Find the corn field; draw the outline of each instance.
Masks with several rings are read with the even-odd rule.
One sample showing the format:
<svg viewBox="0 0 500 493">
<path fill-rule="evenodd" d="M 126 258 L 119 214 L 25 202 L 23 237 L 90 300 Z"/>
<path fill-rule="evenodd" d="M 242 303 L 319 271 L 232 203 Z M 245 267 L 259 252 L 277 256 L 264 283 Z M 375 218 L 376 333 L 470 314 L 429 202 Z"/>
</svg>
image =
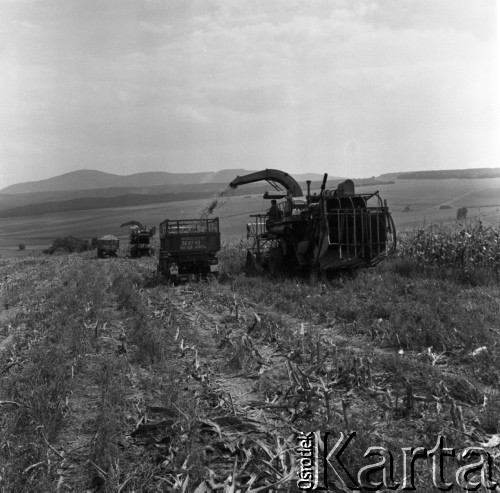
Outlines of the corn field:
<svg viewBox="0 0 500 493">
<path fill-rule="evenodd" d="M 398 254 L 399 258 L 412 260 L 425 267 L 434 267 L 469 273 L 476 271 L 488 271 L 495 275 L 498 282 L 500 266 L 500 235 L 498 226 L 485 225 L 479 220 L 472 223 L 450 226 L 432 226 L 415 230 L 411 232 L 404 232 L 399 234 Z"/>
</svg>

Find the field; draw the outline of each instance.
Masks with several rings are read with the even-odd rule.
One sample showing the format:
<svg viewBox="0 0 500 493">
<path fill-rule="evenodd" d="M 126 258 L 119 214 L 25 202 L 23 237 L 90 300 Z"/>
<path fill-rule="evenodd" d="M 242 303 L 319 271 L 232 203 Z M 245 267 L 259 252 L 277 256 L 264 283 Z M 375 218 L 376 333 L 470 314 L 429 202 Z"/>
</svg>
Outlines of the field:
<svg viewBox="0 0 500 493">
<path fill-rule="evenodd" d="M 489 222 L 497 223 L 500 218 L 500 178 L 488 179 L 469 180 L 461 179 L 425 180 L 399 180 L 393 185 L 383 185 L 379 187 L 381 196 L 386 199 L 395 219 L 396 225 L 403 229 L 418 227 L 427 224 L 442 224 L 452 222 L 456 219 L 456 210 L 461 207 L 467 207 L 469 211 L 468 217 L 483 217 Z M 441 209 L 442 206 L 450 206 L 451 209 Z M 403 212 L 408 205 L 410 212 Z"/>
<path fill-rule="evenodd" d="M 156 259 L 96 259 L 93 252 L 1 260 L 0 269 L 0 487 L 2 491 L 133 491 L 226 492 L 297 491 L 299 469 L 297 434 L 313 432 L 321 451 L 331 451 L 339 437 L 352 436 L 342 458 L 349 475 L 338 464 L 318 461 L 319 479 L 332 491 L 349 491 L 359 485 L 372 490 L 401 485 L 408 447 L 419 447 L 420 456 L 431 457 L 439 444 L 459 454 L 470 446 L 493 458 L 500 439 L 499 354 L 500 337 L 499 230 L 471 220 L 465 225 L 412 230 L 402 235 L 399 256 L 352 277 L 311 284 L 301 280 L 245 276 L 240 269 L 246 251 L 239 241 L 226 242 L 221 254 L 222 281 L 168 287 L 156 276 Z M 429 461 L 416 458 L 404 484 L 417 492 L 437 491 L 445 482 L 470 488 L 479 483 L 500 479 L 500 469 L 496 461 L 479 463 L 449 455 L 442 477 L 436 477 Z M 390 475 L 382 476 L 381 455 L 392 456 Z M 375 447 L 379 454 L 365 455 L 369 447 Z"/>
<path fill-rule="evenodd" d="M 169 203 L 42 215 L 1 220 L 2 228 L 0 234 L 0 255 L 5 258 L 12 256 L 24 256 L 48 247 L 55 238 L 71 235 L 88 239 L 107 234 L 112 234 L 122 239 L 122 245 L 126 244 L 128 232 L 126 228 L 120 229 L 120 224 L 133 219 L 138 220 L 150 227 L 155 226 L 165 219 L 186 218 L 197 217 L 209 200 L 205 199 Z M 386 199 L 395 220 L 398 230 L 415 228 L 423 225 L 448 223 L 455 221 L 457 207 L 468 207 L 468 217 L 481 217 L 488 222 L 497 224 L 500 219 L 500 178 L 488 179 L 398 180 L 392 185 L 382 185 L 378 187 L 382 198 Z M 245 234 L 245 227 L 249 214 L 266 210 L 269 206 L 268 201 L 263 200 L 261 194 L 232 197 L 230 191 L 221 199 L 221 206 L 214 210 L 214 215 L 221 217 L 221 230 L 225 241 L 238 238 Z M 26 252 L 18 252 L 19 243 L 26 244 Z M 361 187 L 360 191 L 374 191 L 372 187 Z M 449 205 L 451 209 L 439 209 L 444 205 Z M 403 212 L 408 206 L 410 211 Z"/>
<path fill-rule="evenodd" d="M 241 270 L 246 251 L 241 232 L 249 214 L 267 208 L 261 196 L 222 197 L 214 214 L 221 216 L 224 244 L 220 254 L 221 280 L 173 287 L 156 275 L 157 258 L 131 259 L 97 259 L 94 253 L 43 255 L 38 251 L 56 237 L 72 235 L 88 238 L 108 233 L 126 236 L 118 224 L 133 218 L 151 227 L 167 217 L 197 217 L 211 201 L 188 201 L 171 204 L 41 216 L 3 222 L 0 283 L 0 491 L 128 491 L 231 492 L 296 491 L 301 458 L 297 438 L 300 433 L 313 433 L 322 457 L 344 436 L 343 469 L 333 461 L 317 461 L 318 483 L 332 491 L 394 490 L 403 484 L 414 491 L 438 491 L 446 483 L 462 488 L 485 487 L 500 479 L 500 467 L 495 459 L 500 438 L 500 234 L 497 200 L 499 181 L 421 180 L 380 186 L 381 195 L 388 200 L 398 227 L 398 254 L 374 268 L 346 277 L 311 284 L 300 278 L 247 277 Z M 431 466 L 438 446 L 450 450 L 442 477 L 436 477 Z M 476 447 L 484 460 L 479 465 L 462 454 L 469 447 Z M 468 220 L 456 222 L 457 207 L 468 207 Z M 408 471 L 408 449 L 414 458 Z M 18 251 L 19 242 L 26 243 L 26 251 Z"/>
</svg>

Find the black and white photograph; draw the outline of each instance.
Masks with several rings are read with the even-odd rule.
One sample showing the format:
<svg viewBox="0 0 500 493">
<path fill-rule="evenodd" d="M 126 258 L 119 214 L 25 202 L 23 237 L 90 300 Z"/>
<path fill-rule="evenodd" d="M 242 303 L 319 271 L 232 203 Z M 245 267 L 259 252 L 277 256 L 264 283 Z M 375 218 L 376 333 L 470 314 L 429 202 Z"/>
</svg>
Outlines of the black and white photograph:
<svg viewBox="0 0 500 493">
<path fill-rule="evenodd" d="M 500 2 L 496 0 L 0 0 L 0 493 L 39 492 L 117 492 L 244 493 L 319 491 L 500 491 Z"/>
</svg>

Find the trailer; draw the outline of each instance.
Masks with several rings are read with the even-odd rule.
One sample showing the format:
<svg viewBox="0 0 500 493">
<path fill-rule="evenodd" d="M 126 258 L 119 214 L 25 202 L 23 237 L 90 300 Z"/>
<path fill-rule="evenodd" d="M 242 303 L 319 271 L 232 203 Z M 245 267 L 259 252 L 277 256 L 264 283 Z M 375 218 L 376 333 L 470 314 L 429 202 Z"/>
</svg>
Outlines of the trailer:
<svg viewBox="0 0 500 493">
<path fill-rule="evenodd" d="M 167 219 L 160 224 L 160 249 L 158 271 L 170 282 L 174 284 L 189 281 L 199 281 L 203 279 L 218 277 L 219 269 L 217 254 L 221 246 L 219 226 L 219 218 L 204 219 L 194 219 L 172 220 Z"/>
<path fill-rule="evenodd" d="M 119 240 L 117 237 L 110 235 L 106 235 L 101 237 L 97 239 L 97 257 L 100 258 L 116 257 L 118 252 L 119 246 Z"/>
</svg>

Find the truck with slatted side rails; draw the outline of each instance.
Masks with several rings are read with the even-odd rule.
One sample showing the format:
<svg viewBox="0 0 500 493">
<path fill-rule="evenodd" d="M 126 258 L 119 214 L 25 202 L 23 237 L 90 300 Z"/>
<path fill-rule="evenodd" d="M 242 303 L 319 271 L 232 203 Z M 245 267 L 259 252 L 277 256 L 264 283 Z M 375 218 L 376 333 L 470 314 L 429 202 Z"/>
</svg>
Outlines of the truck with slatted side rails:
<svg viewBox="0 0 500 493">
<path fill-rule="evenodd" d="M 221 246 L 219 224 L 219 218 L 203 218 L 201 219 L 191 219 L 173 220 L 167 219 L 159 225 L 160 239 L 160 249 L 158 270 L 168 282 L 175 284 L 188 281 L 198 281 L 209 278 L 218 278 L 219 266 L 217 254 Z"/>
</svg>

